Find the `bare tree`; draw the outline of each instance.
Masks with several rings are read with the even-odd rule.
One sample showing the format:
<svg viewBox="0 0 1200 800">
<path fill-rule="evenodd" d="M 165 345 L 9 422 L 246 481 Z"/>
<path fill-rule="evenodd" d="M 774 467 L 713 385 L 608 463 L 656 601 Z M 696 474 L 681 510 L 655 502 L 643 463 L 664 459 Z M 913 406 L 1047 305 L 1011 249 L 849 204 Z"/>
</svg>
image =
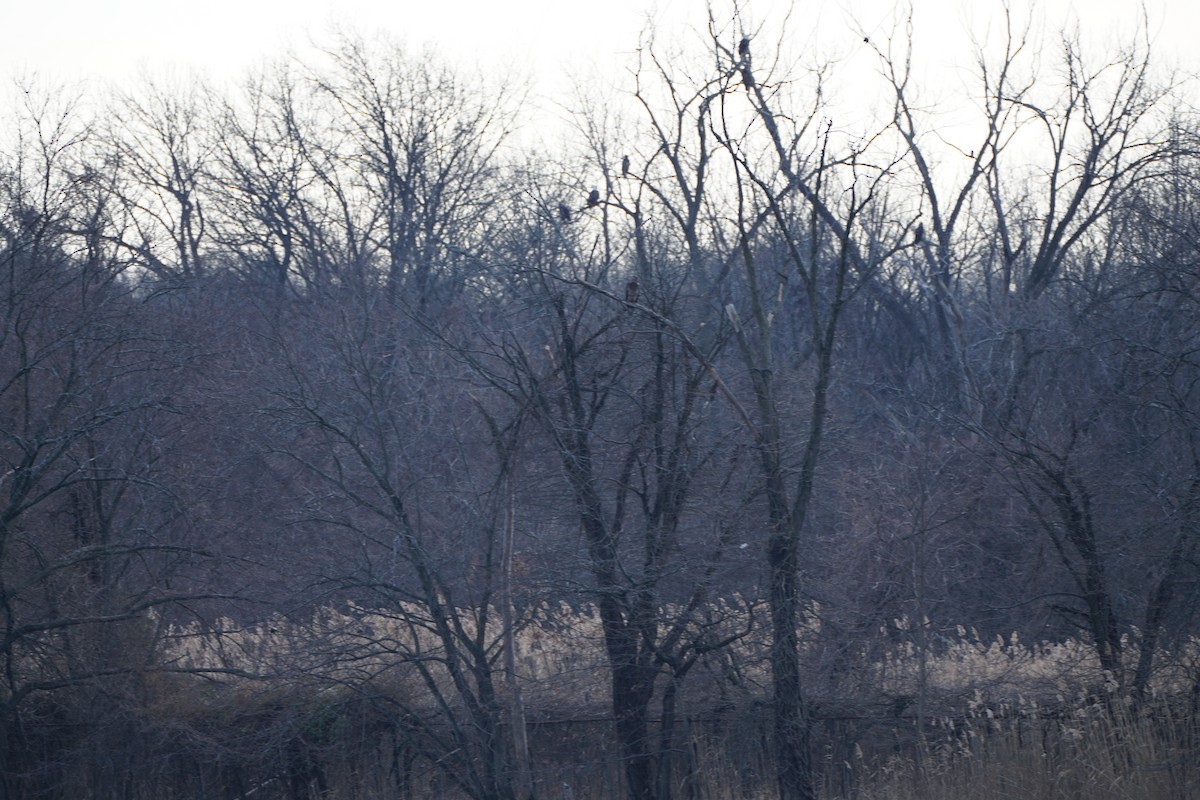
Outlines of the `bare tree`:
<svg viewBox="0 0 1200 800">
<path fill-rule="evenodd" d="M 1134 356 L 1125 337 L 1107 341 L 1095 326 L 1100 307 L 1117 314 L 1108 294 L 1124 279 L 1114 253 L 1117 209 L 1170 174 L 1183 150 L 1163 111 L 1175 87 L 1156 81 L 1142 25 L 1131 44 L 1093 66 L 1075 32 L 1060 36 L 1058 72 L 1052 79 L 1033 75 L 1026 63 L 1037 54 L 1030 26 L 1020 27 L 1006 11 L 1003 47 L 995 61 L 980 46 L 978 60 L 980 116 L 976 141 L 937 151 L 932 121 L 922 112 L 911 76 L 911 40 L 894 56 L 895 40 L 876 47 L 894 98 L 894 121 L 921 189 L 920 211 L 930 222 L 928 236 L 912 244 L 913 287 L 927 298 L 942 355 L 934 358 L 952 378 L 937 407 L 955 414 L 977 442 L 1005 460 L 1013 492 L 1024 500 L 1070 578 L 1072 601 L 1059 604 L 1089 632 L 1103 669 L 1123 685 L 1124 591 L 1115 579 L 1111 548 L 1121 548 L 1098 505 L 1117 496 L 1094 469 L 1101 440 L 1114 447 L 1125 435 L 1109 420 L 1133 388 L 1109 370 Z M 1046 179 L 1032 184 L 1025 175 L 1034 169 Z"/>
<path fill-rule="evenodd" d="M 733 562 L 728 543 L 740 528 L 734 518 L 714 527 L 700 523 L 702 486 L 716 487 L 738 461 L 723 455 L 730 431 L 710 416 L 716 412 L 706 387 L 713 381 L 711 362 L 721 347 L 720 333 L 695 339 L 684 332 L 697 326 L 705 305 L 691 295 L 701 265 L 669 255 L 674 232 L 661 233 L 646 224 L 645 216 L 663 208 L 651 199 L 670 185 L 613 189 L 601 213 L 565 226 L 556 218 L 552 193 L 539 206 L 514 201 L 511 221 L 492 256 L 502 266 L 495 269 L 491 291 L 516 307 L 506 323 L 484 332 L 480 352 L 463 351 L 484 379 L 528 411 L 564 479 L 562 489 L 583 538 L 582 574 L 564 573 L 564 589 L 583 579 L 585 596 L 597 605 L 609 670 L 612 711 L 629 793 L 637 798 L 672 797 L 680 685 L 699 659 L 726 646 L 736 632 L 705 615 L 716 577 Z M 651 740 L 651 708 L 658 697 L 663 709 L 657 750 Z M 594 119 L 580 117 L 585 131 L 605 135 Z M 639 276 L 639 292 L 630 293 L 626 276 Z M 600 137 L 592 140 L 596 155 L 604 151 Z"/>
<path fill-rule="evenodd" d="M 353 183 L 372 214 L 368 237 L 382 261 L 377 265 L 390 298 L 425 313 L 444 307 L 459 290 L 473 266 L 468 253 L 479 247 L 489 206 L 497 199 L 498 154 L 515 124 L 515 113 L 523 97 L 516 88 L 504 85 L 489 87 L 455 71 L 432 56 L 412 57 L 392 43 L 371 44 L 348 36 L 328 52 L 330 69 L 311 76 L 316 86 L 338 112 L 339 153 L 356 177 Z"/>
<path fill-rule="evenodd" d="M 68 704 L 73 692 L 81 706 L 107 693 L 123 695 L 152 658 L 154 643 L 147 613 L 180 598 L 166 586 L 178 558 L 198 555 L 172 524 L 181 514 L 162 467 L 168 456 L 174 410 L 169 398 L 180 362 L 171 340 L 155 329 L 114 251 L 107 181 L 78 161 L 92 131 L 66 100 L 51 101 L 34 88 L 27 92 L 18 148 L 0 168 L 0 261 L 4 302 L 0 317 L 0 611 L 0 729 L 1 787 L 15 797 L 45 781 L 52 786 L 56 764 L 37 764 L 23 759 L 46 757 L 27 737 L 26 710 L 36 701 Z M 48 752 L 61 755 L 74 737 L 67 736 Z M 83 729 L 103 726 L 102 718 Z"/>
<path fill-rule="evenodd" d="M 497 688 L 494 664 L 501 650 L 500 590 L 512 439 L 502 418 L 472 404 L 469 382 L 446 354 L 420 345 L 419 328 L 409 327 L 405 345 L 395 346 L 395 328 L 406 319 L 380 300 L 372 286 L 342 295 L 336 308 L 323 296 L 272 322 L 271 348 L 283 358 L 265 412 L 278 422 L 272 435 L 274 456 L 299 467 L 296 523 L 310 529 L 319 558 L 308 567 L 309 592 L 355 602 L 394 630 L 351 633 L 352 647 L 330 656 L 346 666 L 333 679 L 387 707 L 411 744 L 468 796 L 501 800 L 515 797 L 505 707 Z"/>
<path fill-rule="evenodd" d="M 810 739 L 811 720 L 802 679 L 799 634 L 804 595 L 800 582 L 800 567 L 829 411 L 828 403 L 841 317 L 859 279 L 869 279 L 886 248 L 863 248 L 859 238 L 860 220 L 881 201 L 883 183 L 890 165 L 875 165 L 865 159 L 862 144 L 848 142 L 843 153 L 831 153 L 831 131 L 816 129 L 821 97 L 819 83 L 812 108 L 800 114 L 785 104 L 788 98 L 773 88 L 782 85 L 782 75 L 758 73 L 748 50 L 737 55 L 714 34 L 714 44 L 729 82 L 740 82 L 740 91 L 728 93 L 714 125 L 736 173 L 737 244 L 747 292 L 743 303 L 726 305 L 753 400 L 754 424 L 750 429 L 758 455 L 769 529 L 766 551 L 771 615 L 771 662 L 778 791 L 782 800 L 816 798 Z M 778 364 L 777 323 L 788 313 L 784 298 L 795 303 L 808 328 L 805 346 L 809 373 L 795 387 Z M 808 412 L 796 420 L 791 393 L 798 390 L 808 395 Z M 788 291 L 794 278 L 797 296 Z M 797 453 L 790 443 L 802 441 Z"/>
<path fill-rule="evenodd" d="M 103 133 L 101 145 L 116 174 L 117 195 L 129 218 L 117 241 L 133 262 L 167 284 L 197 279 L 207 271 L 206 248 L 210 243 L 206 178 L 213 152 L 213 124 L 201 107 L 212 95 L 190 75 L 187 84 L 146 76 L 139 88 L 118 97 L 113 104 L 113 113 Z"/>
</svg>

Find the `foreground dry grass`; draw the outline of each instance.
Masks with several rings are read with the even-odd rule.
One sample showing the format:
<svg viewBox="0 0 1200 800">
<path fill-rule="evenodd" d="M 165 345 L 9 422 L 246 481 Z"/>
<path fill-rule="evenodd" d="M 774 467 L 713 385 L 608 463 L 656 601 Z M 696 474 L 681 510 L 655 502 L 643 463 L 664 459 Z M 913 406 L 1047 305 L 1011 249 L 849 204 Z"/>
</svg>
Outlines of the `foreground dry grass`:
<svg viewBox="0 0 1200 800">
<path fill-rule="evenodd" d="M 1129 703 L 1111 709 L 1099 703 L 1080 707 L 1048 725 L 1031 720 L 986 724 L 978 720 L 958 740 L 931 745 L 923 750 L 923 759 L 891 759 L 863 781 L 853 796 L 858 800 L 1064 800 L 1186 800 L 1200 796 L 1200 751 L 1194 714 L 1182 714 L 1169 703 L 1157 702 L 1136 711 Z"/>
</svg>

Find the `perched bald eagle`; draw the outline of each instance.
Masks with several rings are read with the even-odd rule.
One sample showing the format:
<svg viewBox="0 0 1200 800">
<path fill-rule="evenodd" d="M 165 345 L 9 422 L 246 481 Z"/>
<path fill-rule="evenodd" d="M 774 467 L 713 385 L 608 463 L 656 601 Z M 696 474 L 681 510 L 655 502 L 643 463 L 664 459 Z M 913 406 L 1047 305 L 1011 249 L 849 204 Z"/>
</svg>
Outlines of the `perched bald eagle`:
<svg viewBox="0 0 1200 800">
<path fill-rule="evenodd" d="M 744 36 L 741 40 L 738 46 L 738 51 L 740 58 L 740 63 L 739 67 L 742 75 L 744 85 L 749 89 L 753 90 L 757 88 L 752 70 L 750 52 L 750 40 L 748 36 Z"/>
<path fill-rule="evenodd" d="M 635 305 L 638 301 L 640 287 L 638 278 L 634 275 L 628 282 L 626 286 L 625 295 L 626 301 Z"/>
<path fill-rule="evenodd" d="M 918 224 L 914 232 L 914 244 L 919 244 L 923 243 L 925 231 L 923 223 L 918 223 Z"/>
<path fill-rule="evenodd" d="M 622 176 L 625 177 L 629 176 L 631 166 L 630 157 L 627 155 L 625 155 L 622 160 L 621 168 Z"/>
<path fill-rule="evenodd" d="M 571 209 L 564 203 L 560 202 L 558 206 L 558 215 L 562 223 L 571 223 Z"/>
<path fill-rule="evenodd" d="M 593 189 L 589 194 L 587 200 L 587 208 L 593 208 L 599 205 L 600 201 L 600 193 L 598 189 Z"/>
</svg>

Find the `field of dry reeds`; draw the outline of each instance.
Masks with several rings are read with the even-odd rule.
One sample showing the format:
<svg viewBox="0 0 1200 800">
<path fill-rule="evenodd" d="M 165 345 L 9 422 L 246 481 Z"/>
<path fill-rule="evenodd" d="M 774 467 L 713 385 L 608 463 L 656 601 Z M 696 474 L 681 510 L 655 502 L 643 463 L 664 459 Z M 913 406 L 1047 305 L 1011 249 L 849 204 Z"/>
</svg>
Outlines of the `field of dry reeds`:
<svg viewBox="0 0 1200 800">
<path fill-rule="evenodd" d="M 1089 645 L 1077 640 L 1025 644 L 1015 636 L 987 640 L 961 628 L 924 652 L 903 640 L 850 674 L 813 676 L 814 753 L 825 797 L 894 800 L 969 798 L 1066 798 L 1151 800 L 1199 796 L 1200 768 L 1193 701 L 1200 650 L 1195 643 L 1160 656 L 1154 696 L 1134 701 L 1100 670 Z M 202 742 L 193 766 L 237 796 L 382 797 L 399 788 L 405 797 L 455 797 L 463 794 L 440 766 L 428 730 L 418 737 L 412 721 L 419 717 L 429 729 L 460 723 L 443 646 L 423 608 L 324 610 L 303 621 L 275 618 L 245 627 L 225 619 L 210 627 L 160 623 L 163 673 L 148 684 L 147 714 L 156 727 L 173 729 L 172 745 Z M 600 624 L 595 609 L 545 605 L 527 610 L 515 639 L 516 665 L 538 798 L 612 798 L 622 792 L 620 757 L 612 739 L 608 684 Z M 752 798 L 772 796 L 770 721 L 763 637 L 756 629 L 749 605 L 735 598 L 722 605 L 720 616 L 728 626 L 746 625 L 747 635 L 711 659 L 681 686 L 679 737 L 671 755 L 671 797 Z M 480 639 L 498 670 L 503 639 L 493 616 Z M 232 755 L 238 747 L 268 755 L 284 766 L 262 770 Z M 479 635 L 480 615 L 460 612 L 466 640 Z M 509 685 L 498 679 L 499 702 L 506 702 Z M 291 774 L 286 790 L 277 775 Z"/>
</svg>

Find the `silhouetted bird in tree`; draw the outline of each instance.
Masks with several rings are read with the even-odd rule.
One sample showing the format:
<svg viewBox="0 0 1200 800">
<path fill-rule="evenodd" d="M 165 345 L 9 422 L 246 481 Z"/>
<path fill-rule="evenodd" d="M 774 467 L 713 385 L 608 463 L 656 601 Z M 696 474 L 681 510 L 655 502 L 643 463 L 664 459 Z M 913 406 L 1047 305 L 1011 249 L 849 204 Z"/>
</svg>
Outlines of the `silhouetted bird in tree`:
<svg viewBox="0 0 1200 800">
<path fill-rule="evenodd" d="M 740 58 L 740 69 L 742 76 L 744 85 L 749 89 L 754 90 L 756 86 L 751 66 L 750 51 L 750 40 L 747 35 L 740 40 L 738 47 L 738 51 Z"/>
<path fill-rule="evenodd" d="M 593 189 L 589 194 L 587 200 L 587 208 L 593 208 L 599 205 L 600 201 L 600 194 L 598 189 Z"/>
<path fill-rule="evenodd" d="M 558 212 L 561 222 L 566 223 L 571 223 L 571 209 L 564 203 L 560 202 L 558 206 Z"/>
<path fill-rule="evenodd" d="M 629 281 L 626 286 L 625 295 L 626 301 L 630 303 L 636 304 L 638 301 L 640 287 L 638 279 L 635 275 Z"/>
<path fill-rule="evenodd" d="M 622 160 L 621 170 L 623 178 L 629 175 L 631 165 L 629 156 L 625 155 Z"/>
<path fill-rule="evenodd" d="M 923 223 L 918 223 L 914 233 L 914 244 L 921 244 L 924 240 L 924 234 L 925 232 Z"/>
</svg>

